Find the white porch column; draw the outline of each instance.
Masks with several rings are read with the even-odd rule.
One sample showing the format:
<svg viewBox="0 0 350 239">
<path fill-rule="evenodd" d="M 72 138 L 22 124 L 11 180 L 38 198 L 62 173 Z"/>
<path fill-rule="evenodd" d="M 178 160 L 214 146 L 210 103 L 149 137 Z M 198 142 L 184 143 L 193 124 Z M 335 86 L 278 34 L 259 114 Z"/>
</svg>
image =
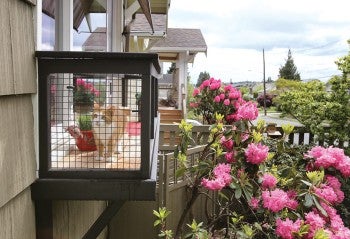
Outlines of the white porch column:
<svg viewBox="0 0 350 239">
<path fill-rule="evenodd" d="M 124 19 L 123 0 L 107 0 L 107 51 L 114 52 L 124 52 L 124 44 L 123 40 L 124 38 L 122 34 L 124 29 Z M 117 97 L 114 95 L 116 91 L 121 92 L 122 88 L 122 80 L 111 79 L 113 92 L 112 93 L 111 102 L 107 102 L 116 105 L 121 105 L 121 97 Z"/>
<path fill-rule="evenodd" d="M 55 51 L 73 51 L 73 0 L 66 0 L 62 1 L 56 1 L 55 16 Z M 71 123 L 68 121 L 72 120 L 72 106 L 73 102 L 70 102 L 66 99 L 72 99 L 72 92 L 67 90 L 67 86 L 73 86 L 73 74 L 58 74 L 59 79 L 57 87 L 57 96 L 58 102 L 56 103 L 57 111 L 57 121 L 63 124 L 63 128 L 67 126 Z"/>
<path fill-rule="evenodd" d="M 107 5 L 107 51 L 118 52 L 123 52 L 124 48 L 123 35 L 122 35 L 124 27 L 124 17 L 123 4 L 123 0 L 108 0 Z"/>
<path fill-rule="evenodd" d="M 186 102 L 186 97 L 188 96 L 183 97 L 183 93 L 187 94 L 187 82 L 188 68 L 187 64 L 188 52 L 180 52 L 179 55 L 178 59 L 176 62 L 176 68 L 178 68 L 179 81 L 178 88 L 178 108 L 182 110 L 183 110 L 183 103 Z"/>
<path fill-rule="evenodd" d="M 55 50 L 58 51 L 71 51 L 73 48 L 73 0 L 65 0 L 63 1 L 55 1 L 56 3 L 55 16 Z"/>
</svg>

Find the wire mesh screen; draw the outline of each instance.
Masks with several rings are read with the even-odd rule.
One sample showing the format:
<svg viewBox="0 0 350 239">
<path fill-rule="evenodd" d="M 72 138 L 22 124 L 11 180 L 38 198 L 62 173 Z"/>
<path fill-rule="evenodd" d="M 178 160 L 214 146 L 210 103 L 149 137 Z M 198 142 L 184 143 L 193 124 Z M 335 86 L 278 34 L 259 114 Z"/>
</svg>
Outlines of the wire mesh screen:
<svg viewBox="0 0 350 239">
<path fill-rule="evenodd" d="M 51 137 L 51 160 L 49 164 L 49 169 L 62 170 L 99 170 L 103 169 L 110 170 L 140 170 L 141 160 L 141 145 L 140 141 L 141 135 L 140 108 L 141 86 L 141 75 L 109 74 L 60 74 L 50 74 L 49 78 L 50 86 L 50 107 Z"/>
</svg>

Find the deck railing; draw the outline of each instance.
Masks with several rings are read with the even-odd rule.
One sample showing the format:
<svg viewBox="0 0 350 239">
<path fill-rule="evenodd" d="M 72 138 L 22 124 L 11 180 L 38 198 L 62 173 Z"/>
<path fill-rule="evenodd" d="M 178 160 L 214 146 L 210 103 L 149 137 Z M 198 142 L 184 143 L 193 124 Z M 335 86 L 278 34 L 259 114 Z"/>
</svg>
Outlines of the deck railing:
<svg viewBox="0 0 350 239">
<path fill-rule="evenodd" d="M 178 124 L 160 124 L 159 143 L 159 150 L 167 153 L 173 151 L 178 144 L 180 139 L 179 134 L 180 130 Z M 305 127 L 295 126 L 293 131 L 286 140 L 290 143 L 296 145 L 306 145 L 313 144 L 326 146 L 325 141 L 318 139 L 318 136 L 306 131 Z M 209 132 L 209 125 L 202 125 L 200 126 L 193 126 L 192 130 L 192 134 L 193 142 L 190 143 L 192 147 L 205 144 L 208 142 Z M 342 142 L 335 142 L 335 145 L 342 147 L 349 147 L 349 142 Z M 282 127 L 278 126 L 276 130 L 281 133 L 278 135 L 283 136 L 283 131 Z"/>
<path fill-rule="evenodd" d="M 39 83 L 39 178 L 115 178 L 146 179 L 155 174 L 154 166 L 157 160 L 159 124 L 157 102 L 158 79 L 160 75 L 160 69 L 157 54 L 115 53 L 63 52 L 37 52 Z M 84 132 L 90 129 L 90 133 Z"/>
</svg>

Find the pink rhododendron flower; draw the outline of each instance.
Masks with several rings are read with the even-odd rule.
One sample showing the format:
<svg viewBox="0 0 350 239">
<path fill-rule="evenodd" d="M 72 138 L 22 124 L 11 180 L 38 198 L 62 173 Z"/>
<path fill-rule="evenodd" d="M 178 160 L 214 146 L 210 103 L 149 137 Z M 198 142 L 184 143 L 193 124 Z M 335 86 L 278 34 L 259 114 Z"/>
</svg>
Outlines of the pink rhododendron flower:
<svg viewBox="0 0 350 239">
<path fill-rule="evenodd" d="M 275 187 L 277 183 L 277 179 L 271 174 L 267 173 L 265 173 L 262 178 L 262 185 L 263 189 L 271 189 Z"/>
<path fill-rule="evenodd" d="M 190 102 L 190 107 L 195 108 L 199 107 L 198 106 L 198 103 L 194 102 Z"/>
<path fill-rule="evenodd" d="M 317 230 L 322 228 L 324 227 L 326 223 L 325 220 L 316 212 L 312 211 L 306 214 L 305 215 L 305 224 L 308 224 L 309 226 L 309 231 L 307 237 L 307 238 L 312 239 L 314 238 L 314 234 Z"/>
<path fill-rule="evenodd" d="M 85 86 L 86 84 L 86 83 L 83 79 L 79 78 L 76 80 L 76 85 L 79 86 Z"/>
<path fill-rule="evenodd" d="M 334 204 L 337 200 L 337 196 L 332 187 L 323 184 L 320 188 L 315 188 L 315 192 L 317 196 L 323 199 L 332 204 Z"/>
<path fill-rule="evenodd" d="M 203 81 L 200 87 L 202 89 L 209 86 L 210 85 L 210 81 L 208 80 L 204 80 L 206 81 Z"/>
<path fill-rule="evenodd" d="M 248 101 L 249 102 L 245 102 L 240 106 L 236 108 L 238 108 L 236 114 L 236 120 L 255 120 L 258 116 L 258 109 L 255 103 Z"/>
<path fill-rule="evenodd" d="M 249 202 L 249 204 L 253 209 L 257 209 L 259 206 L 259 199 L 254 197 L 253 196 Z"/>
<path fill-rule="evenodd" d="M 234 89 L 236 89 L 230 84 L 224 86 L 224 91 L 227 92 L 225 91 L 230 91 Z"/>
<path fill-rule="evenodd" d="M 225 95 L 226 94 L 222 93 L 219 95 L 221 100 L 224 100 L 225 99 Z"/>
<path fill-rule="evenodd" d="M 341 184 L 339 180 L 335 177 L 330 175 L 327 175 L 326 178 L 326 183 L 331 187 L 332 187 L 334 191 L 337 196 L 337 198 L 334 203 L 339 204 L 337 203 L 341 203 L 344 199 L 344 193 L 341 189 Z"/>
<path fill-rule="evenodd" d="M 201 91 L 197 88 L 195 88 L 192 95 L 193 97 L 197 96 L 200 92 Z"/>
<path fill-rule="evenodd" d="M 225 119 L 229 122 L 231 122 L 235 120 L 235 114 L 229 114 L 227 115 L 226 115 Z"/>
<path fill-rule="evenodd" d="M 337 210 L 331 206 L 326 203 L 321 201 L 320 204 L 322 207 L 326 212 L 328 216 L 328 219 L 330 224 L 330 228 L 334 235 L 339 235 L 338 232 L 343 232 L 346 234 L 344 235 L 349 235 L 350 231 L 349 229 L 345 227 L 343 222 L 339 214 L 337 214 Z M 333 238 L 337 238 L 335 237 L 330 237 Z"/>
<path fill-rule="evenodd" d="M 313 148 L 304 156 L 306 157 L 315 159 L 315 164 L 316 168 L 318 168 L 322 167 L 326 169 L 330 167 L 332 167 L 340 171 L 343 176 L 346 177 L 350 177 L 350 158 L 344 154 L 344 153 L 343 149 L 335 148 L 334 147 L 324 148 L 320 146 L 317 146 Z"/>
<path fill-rule="evenodd" d="M 305 155 L 306 157 L 317 158 L 323 155 L 326 150 L 326 149 L 321 146 L 317 146 L 313 147 L 310 151 L 309 149 L 308 153 Z"/>
<path fill-rule="evenodd" d="M 294 222 L 288 218 L 284 221 L 279 218 L 276 221 L 276 235 L 280 236 L 283 239 L 294 239 L 293 232 L 298 232 L 300 229 L 302 221 L 299 219 Z"/>
<path fill-rule="evenodd" d="M 268 151 L 269 149 L 268 147 L 263 145 L 260 143 L 256 144 L 252 143 L 250 143 L 245 151 L 245 155 L 247 159 L 247 162 L 254 164 L 259 164 L 263 162 L 267 159 L 268 155 Z"/>
<path fill-rule="evenodd" d="M 342 176 L 346 178 L 350 177 L 350 158 L 348 157 L 344 157 L 342 161 L 338 162 L 338 163 L 335 168 L 339 170 L 341 172 Z"/>
<path fill-rule="evenodd" d="M 216 178 L 212 180 L 209 180 L 205 178 L 203 178 L 201 183 L 202 185 L 203 186 L 210 190 L 220 190 L 226 186 L 224 180 L 220 178 Z"/>
<path fill-rule="evenodd" d="M 232 152 L 228 152 L 225 154 L 225 158 L 227 162 L 227 163 L 231 163 L 235 162 L 234 153 L 234 151 L 230 151 Z"/>
<path fill-rule="evenodd" d="M 214 102 L 219 103 L 221 101 L 220 96 L 215 96 L 214 98 Z"/>
<path fill-rule="evenodd" d="M 203 186 L 211 190 L 220 190 L 226 186 L 227 186 L 232 182 L 232 178 L 230 174 L 231 170 L 231 166 L 229 164 L 225 164 L 221 163 L 223 164 L 218 164 L 214 169 L 213 171 L 214 177 L 212 180 L 209 180 L 205 178 L 203 178 L 201 182 L 202 186 Z"/>
<path fill-rule="evenodd" d="M 231 90 L 229 94 L 229 99 L 237 99 L 241 98 L 241 92 L 238 90 L 234 88 L 232 89 Z"/>
<path fill-rule="evenodd" d="M 230 105 L 230 100 L 229 99 L 225 99 L 223 103 L 224 103 L 225 107 L 226 106 Z"/>
<path fill-rule="evenodd" d="M 220 163 L 222 164 L 218 164 L 214 169 L 213 172 L 215 176 L 218 176 L 222 174 L 222 173 L 226 173 L 226 174 L 231 172 L 231 166 L 228 164 Z"/>
<path fill-rule="evenodd" d="M 266 190 L 262 192 L 262 199 L 264 208 L 266 208 L 273 212 L 277 212 L 287 207 L 293 209 L 294 209 L 298 206 L 298 202 L 294 199 L 290 198 L 286 192 L 280 189 L 276 189 L 271 191 Z"/>
<path fill-rule="evenodd" d="M 231 139 L 226 139 L 226 138 L 224 135 L 220 140 L 221 145 L 227 150 L 231 151 L 232 150 L 234 145 L 234 141 Z"/>
<path fill-rule="evenodd" d="M 212 82 L 209 87 L 211 91 L 212 90 L 216 90 L 220 88 L 221 86 L 221 81 L 219 80 L 215 82 Z"/>
</svg>

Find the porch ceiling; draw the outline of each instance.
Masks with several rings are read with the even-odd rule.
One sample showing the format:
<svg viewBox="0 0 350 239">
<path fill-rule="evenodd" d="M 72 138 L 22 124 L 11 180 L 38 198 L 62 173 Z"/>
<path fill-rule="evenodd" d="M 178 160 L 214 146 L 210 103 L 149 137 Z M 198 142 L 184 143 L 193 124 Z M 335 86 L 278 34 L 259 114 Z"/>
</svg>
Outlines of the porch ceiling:
<svg viewBox="0 0 350 239">
<path fill-rule="evenodd" d="M 106 12 L 106 8 L 104 2 L 99 0 L 83 0 L 79 1 L 73 1 L 73 25 L 74 29 L 78 29 L 85 16 L 90 13 L 99 13 Z M 170 0 L 137 0 L 139 3 L 141 8 L 136 13 L 143 13 L 145 16 L 153 31 L 153 25 L 152 14 L 161 14 L 168 15 L 168 9 L 170 5 Z M 55 0 L 43 0 L 42 10 L 44 13 L 53 18 L 54 18 Z M 133 4 L 136 0 L 126 0 L 127 7 Z"/>
</svg>

